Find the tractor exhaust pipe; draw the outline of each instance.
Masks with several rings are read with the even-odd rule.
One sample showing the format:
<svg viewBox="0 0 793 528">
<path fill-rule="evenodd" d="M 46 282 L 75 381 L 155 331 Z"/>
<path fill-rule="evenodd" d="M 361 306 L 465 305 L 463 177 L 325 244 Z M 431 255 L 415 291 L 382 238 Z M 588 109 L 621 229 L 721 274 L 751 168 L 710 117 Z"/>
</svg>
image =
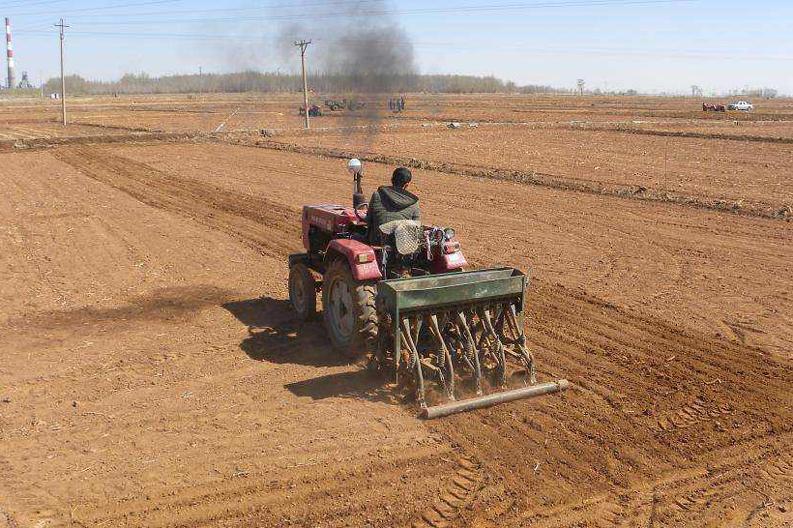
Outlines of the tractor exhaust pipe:
<svg viewBox="0 0 793 528">
<path fill-rule="evenodd" d="M 476 398 L 454 402 L 422 409 L 419 417 L 429 420 L 464 412 L 487 407 L 502 403 L 535 397 L 558 392 L 568 389 L 571 384 L 565 378 L 557 381 L 544 383 L 500 393 L 496 393 Z"/>
</svg>

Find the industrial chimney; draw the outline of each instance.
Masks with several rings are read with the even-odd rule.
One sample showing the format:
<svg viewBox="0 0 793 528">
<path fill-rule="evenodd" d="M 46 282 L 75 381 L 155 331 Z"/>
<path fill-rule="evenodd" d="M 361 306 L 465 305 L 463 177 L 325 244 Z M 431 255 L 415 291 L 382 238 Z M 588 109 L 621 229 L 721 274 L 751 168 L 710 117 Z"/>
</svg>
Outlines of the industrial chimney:
<svg viewBox="0 0 793 528">
<path fill-rule="evenodd" d="M 16 87 L 14 58 L 10 20 L 7 16 L 5 19 L 6 28 L 7 46 L 8 85 L 8 89 L 12 89 Z"/>
</svg>

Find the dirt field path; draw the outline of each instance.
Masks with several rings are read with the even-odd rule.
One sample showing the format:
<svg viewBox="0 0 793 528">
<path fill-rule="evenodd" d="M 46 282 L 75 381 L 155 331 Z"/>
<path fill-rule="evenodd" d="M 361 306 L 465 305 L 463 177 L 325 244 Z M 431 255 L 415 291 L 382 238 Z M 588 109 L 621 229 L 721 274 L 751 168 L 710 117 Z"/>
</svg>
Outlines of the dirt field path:
<svg viewBox="0 0 793 528">
<path fill-rule="evenodd" d="M 285 256 L 298 247 L 298 210 L 302 202 L 348 201 L 349 183 L 339 160 L 221 145 L 85 146 L 22 154 L 3 154 L 0 210 L 3 274 L 0 349 L 5 351 L 0 380 L 0 526 L 68 525 L 101 526 L 528 526 L 784 527 L 793 522 L 793 381 L 790 279 L 793 236 L 787 223 L 424 172 L 415 175 L 428 220 L 454 225 L 464 238 L 466 253 L 475 265 L 510 264 L 534 268 L 529 336 L 539 358 L 541 378 L 568 377 L 576 386 L 563 396 L 512 404 L 431 423 L 420 422 L 362 372 L 333 358 L 319 324 L 297 325 L 285 305 Z M 385 180 L 389 167 L 369 165 L 367 188 Z"/>
</svg>

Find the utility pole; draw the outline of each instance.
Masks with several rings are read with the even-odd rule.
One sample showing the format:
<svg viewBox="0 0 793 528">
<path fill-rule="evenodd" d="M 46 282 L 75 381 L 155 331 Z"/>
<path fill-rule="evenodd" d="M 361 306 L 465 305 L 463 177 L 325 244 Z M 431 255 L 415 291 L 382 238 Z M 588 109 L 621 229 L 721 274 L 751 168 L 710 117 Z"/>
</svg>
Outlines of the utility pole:
<svg viewBox="0 0 793 528">
<path fill-rule="evenodd" d="M 309 102 L 308 89 L 306 65 L 305 57 L 307 48 L 311 43 L 311 41 L 301 40 L 295 42 L 294 45 L 300 48 L 301 52 L 302 74 L 303 81 L 304 99 L 305 121 L 305 128 L 310 129 L 309 108 Z"/>
<path fill-rule="evenodd" d="M 60 58 L 61 80 L 61 84 L 62 90 L 61 95 L 63 127 L 67 125 L 66 98 L 66 86 L 64 70 L 64 50 L 65 28 L 71 27 L 64 24 L 64 21 L 61 17 L 59 24 L 54 25 L 60 29 Z"/>
</svg>

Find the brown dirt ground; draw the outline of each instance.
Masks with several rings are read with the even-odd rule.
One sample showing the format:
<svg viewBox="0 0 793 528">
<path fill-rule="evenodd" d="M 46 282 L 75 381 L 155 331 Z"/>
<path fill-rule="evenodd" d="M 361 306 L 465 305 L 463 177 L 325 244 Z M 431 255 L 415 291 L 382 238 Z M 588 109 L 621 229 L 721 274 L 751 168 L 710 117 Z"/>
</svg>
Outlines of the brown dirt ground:
<svg viewBox="0 0 793 528">
<path fill-rule="evenodd" d="M 765 138 L 780 138 L 790 142 L 793 138 L 793 122 L 789 120 L 780 121 L 716 120 L 692 119 L 687 121 L 681 120 L 674 121 L 644 122 L 630 122 L 627 127 L 641 131 L 661 131 L 667 133 L 717 134 L 740 139 L 748 136 L 760 139 Z"/>
<path fill-rule="evenodd" d="M 6 102 L 0 109 L 0 133 L 11 135 L 18 127 L 42 128 L 40 134 L 71 135 L 71 131 L 81 126 L 110 132 L 114 130 L 127 131 L 180 132 L 213 132 L 223 123 L 223 129 L 234 130 L 257 130 L 261 128 L 300 128 L 303 122 L 297 113 L 300 103 L 300 96 L 270 95 L 266 96 L 197 94 L 186 96 L 154 96 L 82 97 L 69 100 L 68 115 L 72 125 L 67 132 L 59 127 L 61 107 L 59 101 L 30 99 Z"/>
<path fill-rule="evenodd" d="M 299 248 L 298 214 L 303 202 L 348 201 L 349 183 L 342 160 L 222 144 L 85 145 L 0 154 L 0 268 L 5 278 L 0 289 L 0 526 L 418 526 L 487 527 L 558 526 L 784 527 L 793 524 L 793 354 L 793 297 L 791 293 L 793 233 L 788 222 L 418 170 L 415 183 L 428 220 L 457 227 L 469 259 L 477 266 L 507 264 L 534 270 L 528 331 L 544 379 L 567 377 L 575 387 L 563 395 L 518 402 L 425 424 L 364 372 L 333 357 L 319 323 L 296 324 L 285 302 L 286 255 Z M 392 167 L 369 164 L 366 188 L 385 181 Z"/>
<path fill-rule="evenodd" d="M 393 155 L 469 168 L 540 172 L 580 181 L 633 186 L 697 197 L 762 203 L 777 208 L 793 204 L 793 144 L 783 144 L 710 139 L 650 136 L 613 131 L 489 127 L 455 130 L 437 127 L 430 131 L 422 131 L 382 134 L 371 142 L 362 134 L 337 134 L 277 139 L 297 145 L 339 149 L 370 154 Z"/>
<path fill-rule="evenodd" d="M 443 95 L 407 94 L 407 112 L 400 114 L 383 114 L 378 118 L 405 125 L 428 122 L 471 121 L 518 124 L 578 124 L 682 129 L 705 132 L 732 133 L 740 129 L 739 135 L 775 136 L 793 138 L 793 99 L 756 100 L 757 110 L 753 112 L 705 113 L 701 112 L 702 99 L 654 97 L 585 97 L 482 95 Z M 300 94 L 195 94 L 191 95 L 126 95 L 70 98 L 69 115 L 75 124 L 171 132 L 210 132 L 225 122 L 224 130 L 301 129 L 303 124 L 296 111 L 303 101 Z M 47 99 L 5 99 L 0 107 L 0 133 L 6 125 L 54 124 L 60 119 L 60 102 Z M 352 122 L 365 123 L 372 119 L 368 112 L 354 114 L 328 112 L 314 122 L 317 127 L 332 127 Z M 312 96 L 312 101 L 322 106 L 326 94 Z M 384 105 L 388 95 L 382 95 L 380 103 Z"/>
</svg>

